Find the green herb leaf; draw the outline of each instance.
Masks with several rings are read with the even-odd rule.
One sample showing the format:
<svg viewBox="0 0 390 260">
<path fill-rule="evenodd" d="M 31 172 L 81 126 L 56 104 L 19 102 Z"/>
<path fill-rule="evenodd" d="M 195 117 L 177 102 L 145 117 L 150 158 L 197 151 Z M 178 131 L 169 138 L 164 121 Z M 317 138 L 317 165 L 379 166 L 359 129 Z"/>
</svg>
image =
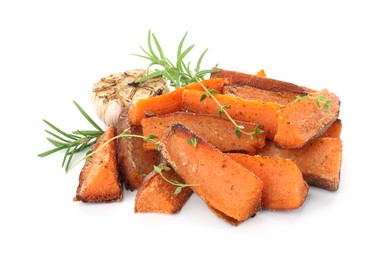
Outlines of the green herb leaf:
<svg viewBox="0 0 390 260">
<path fill-rule="evenodd" d="M 235 128 L 235 133 L 238 138 L 241 138 L 241 130 L 237 125 Z"/>
<path fill-rule="evenodd" d="M 310 97 L 308 96 L 303 96 L 297 95 L 296 98 L 296 100 L 304 100 Z"/>
<path fill-rule="evenodd" d="M 204 94 L 202 94 L 200 98 L 200 102 L 202 102 L 205 98 L 206 100 L 207 95 L 205 92 Z"/>
<path fill-rule="evenodd" d="M 153 140 L 158 138 L 158 136 L 152 134 L 148 136 L 145 138 L 146 143 L 147 142 L 151 142 Z"/>
<path fill-rule="evenodd" d="M 174 195 L 178 195 L 182 190 L 183 187 L 179 186 L 177 187 L 176 188 L 174 192 Z"/>
<path fill-rule="evenodd" d="M 196 148 L 198 144 L 198 140 L 196 138 L 192 138 L 192 139 L 187 140 L 187 144 L 188 143 L 194 147 L 195 148 Z"/>
<path fill-rule="evenodd" d="M 329 108 L 331 104 L 332 100 L 328 100 L 324 103 L 323 107 L 326 112 Z"/>
<path fill-rule="evenodd" d="M 154 165 L 153 168 L 155 172 L 161 174 L 162 173 L 162 169 L 157 166 Z"/>
<path fill-rule="evenodd" d="M 164 171 L 169 171 L 172 169 L 166 165 L 163 165 L 162 168 Z"/>
<path fill-rule="evenodd" d="M 326 100 L 326 96 L 320 96 L 316 97 L 310 96 L 302 96 L 298 95 L 297 97 L 296 95 L 296 100 L 301 100 L 310 99 L 308 98 L 312 99 L 317 106 L 317 107 L 321 108 L 321 103 L 323 106 L 323 110 L 326 111 L 328 110 L 330 106 L 332 101 L 330 100 Z"/>
<path fill-rule="evenodd" d="M 207 92 L 209 95 L 220 94 L 220 92 L 218 90 L 214 89 L 209 89 Z"/>
</svg>

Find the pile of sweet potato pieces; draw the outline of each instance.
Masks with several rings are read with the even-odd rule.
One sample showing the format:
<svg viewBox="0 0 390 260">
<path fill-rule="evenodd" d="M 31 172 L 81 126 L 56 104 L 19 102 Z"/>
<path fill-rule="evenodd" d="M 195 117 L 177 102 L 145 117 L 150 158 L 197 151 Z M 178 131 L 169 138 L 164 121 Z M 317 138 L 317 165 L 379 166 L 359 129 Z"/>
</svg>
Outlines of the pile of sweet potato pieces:
<svg viewBox="0 0 390 260">
<path fill-rule="evenodd" d="M 340 103 L 336 95 L 325 90 L 316 91 L 290 83 L 268 78 L 264 75 L 252 75 L 219 69 L 220 72 L 212 74 L 211 78 L 201 82 L 208 89 L 218 90 L 213 95 L 220 105 L 224 106 L 231 118 L 244 127 L 247 133 L 258 127 L 264 131 L 251 137 L 242 133 L 238 138 L 235 125 L 220 110 L 220 106 L 209 96 L 204 98 L 205 92 L 200 83 L 195 83 L 163 95 L 141 100 L 121 115 L 118 125 L 115 126 L 117 135 L 129 128 L 129 133 L 147 136 L 154 135 L 159 146 L 138 138 L 125 139 L 121 138 L 95 153 L 86 163 L 81 172 L 76 199 L 86 202 L 107 202 L 122 199 L 122 181 L 127 189 L 138 190 L 135 203 L 135 212 L 177 213 L 182 208 L 194 191 L 218 217 L 234 225 L 238 225 L 262 209 L 279 210 L 290 210 L 299 208 L 303 204 L 308 193 L 308 184 L 332 191 L 338 190 L 342 153 L 342 144 L 340 138 L 342 124 L 338 118 Z M 97 150 L 105 140 L 109 140 L 115 134 L 112 125 L 93 149 Z M 190 184 L 178 192 L 175 183 Z M 155 172 L 155 165 L 166 170 L 159 173 Z"/>
</svg>

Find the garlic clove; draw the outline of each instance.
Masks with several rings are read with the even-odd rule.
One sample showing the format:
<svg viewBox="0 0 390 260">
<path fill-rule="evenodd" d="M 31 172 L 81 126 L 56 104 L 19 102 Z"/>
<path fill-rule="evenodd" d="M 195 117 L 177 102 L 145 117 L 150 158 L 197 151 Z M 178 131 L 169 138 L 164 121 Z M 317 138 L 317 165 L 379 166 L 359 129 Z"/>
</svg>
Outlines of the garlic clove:
<svg viewBox="0 0 390 260">
<path fill-rule="evenodd" d="M 93 105 L 98 116 L 106 125 L 116 124 L 123 109 L 130 107 L 138 101 L 138 100 L 163 94 L 169 92 L 169 87 L 167 81 L 161 77 L 154 78 L 141 83 L 136 83 L 136 80 L 143 78 L 146 74 L 146 71 L 141 69 L 135 69 L 113 74 L 103 78 L 98 82 L 94 84 L 92 92 L 92 99 Z"/>
</svg>

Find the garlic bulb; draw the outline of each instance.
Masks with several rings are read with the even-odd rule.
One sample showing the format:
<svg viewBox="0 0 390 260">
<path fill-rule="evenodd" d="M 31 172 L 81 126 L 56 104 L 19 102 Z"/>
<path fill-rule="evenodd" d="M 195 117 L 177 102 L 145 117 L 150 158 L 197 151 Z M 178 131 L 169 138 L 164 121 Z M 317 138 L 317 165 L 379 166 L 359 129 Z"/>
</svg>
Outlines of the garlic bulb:
<svg viewBox="0 0 390 260">
<path fill-rule="evenodd" d="M 162 77 L 158 77 L 139 83 L 134 83 L 139 79 L 143 78 L 146 74 L 146 70 L 138 69 L 113 74 L 103 78 L 93 86 L 92 101 L 96 112 L 99 118 L 107 125 L 116 124 L 120 114 L 124 108 L 130 107 L 138 101 L 138 100 L 163 94 L 169 92 L 169 88 L 167 82 Z"/>
</svg>

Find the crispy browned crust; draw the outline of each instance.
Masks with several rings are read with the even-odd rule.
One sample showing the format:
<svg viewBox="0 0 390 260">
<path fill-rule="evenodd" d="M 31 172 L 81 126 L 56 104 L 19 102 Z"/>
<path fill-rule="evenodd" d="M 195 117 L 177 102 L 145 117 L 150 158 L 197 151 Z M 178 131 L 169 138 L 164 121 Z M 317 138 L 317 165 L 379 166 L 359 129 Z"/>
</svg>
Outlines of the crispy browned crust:
<svg viewBox="0 0 390 260">
<path fill-rule="evenodd" d="M 293 92 L 302 95 L 306 95 L 312 91 L 307 88 L 299 86 L 295 84 L 278 80 L 260 76 L 255 75 L 247 74 L 241 72 L 225 70 L 220 68 L 215 68 L 212 68 L 220 71 L 211 74 L 211 78 L 232 78 L 232 84 L 247 85 L 265 90 L 279 92 Z"/>
<path fill-rule="evenodd" d="M 142 184 L 137 193 L 135 201 L 135 213 L 140 212 L 144 213 L 149 212 L 173 214 L 179 212 L 188 200 L 191 195 L 192 195 L 193 191 L 188 187 L 183 188 L 179 194 L 174 194 L 176 187 L 177 187 L 163 179 L 158 173 L 152 171 L 144 180 Z M 162 172 L 165 178 L 171 181 L 176 181 L 180 183 L 184 183 L 183 179 L 173 171 L 172 167 L 171 170 Z M 170 166 L 165 164 L 160 164 L 159 166 L 165 165 Z"/>
<path fill-rule="evenodd" d="M 213 208 L 206 204 L 209 209 L 218 217 L 224 221 L 234 226 L 236 226 L 240 225 L 240 224 L 245 221 L 240 221 L 233 218 L 214 208 Z"/>
<path fill-rule="evenodd" d="M 118 160 L 120 172 L 126 188 L 131 190 L 138 189 L 142 184 L 144 178 L 153 170 L 153 166 L 159 164 L 160 158 L 158 151 L 145 151 L 143 147 L 145 142 L 140 138 L 132 138 L 129 140 L 120 137 L 117 142 Z M 116 126 L 116 130 L 118 134 L 122 133 L 125 129 L 130 129 L 128 134 L 143 135 L 141 126 L 130 125 L 130 122 L 127 109 L 124 108 Z"/>
<path fill-rule="evenodd" d="M 261 89 L 246 85 L 228 85 L 223 87 L 223 94 L 228 95 L 239 97 L 245 99 L 264 102 L 271 102 L 276 103 L 280 105 L 286 105 L 291 102 L 295 101 L 297 93 L 291 92 L 284 92 L 270 91 Z"/>
<path fill-rule="evenodd" d="M 308 184 L 331 191 L 337 191 L 339 187 L 340 172 L 339 172 L 337 178 L 336 176 L 336 180 L 330 180 L 322 177 L 314 173 L 306 173 L 305 176 L 305 180 L 306 180 Z"/>
<path fill-rule="evenodd" d="M 320 137 L 324 137 L 339 138 L 341 137 L 342 126 L 342 122 L 341 119 L 337 119 Z"/>
<path fill-rule="evenodd" d="M 227 216 L 238 221 L 244 221 L 261 209 L 261 199 L 263 184 L 261 180 L 251 172 L 214 147 L 197 136 L 184 126 L 180 124 L 174 124 L 169 132 L 161 141 L 161 152 L 170 164 L 186 183 L 195 184 L 199 185 L 190 187 L 203 199 L 209 207 L 221 212 Z M 198 142 L 196 148 L 187 143 L 187 140 L 195 138 Z"/>
<path fill-rule="evenodd" d="M 76 195 L 74 199 L 76 201 L 91 202 L 108 202 L 121 200 L 122 196 L 122 189 L 119 172 L 117 168 L 116 147 L 116 143 L 113 141 L 109 142 L 104 148 L 100 149 L 103 144 L 110 139 L 115 136 L 115 130 L 113 126 L 110 126 L 93 147 L 93 151 L 100 150 L 87 159 L 80 173 L 78 186 Z"/>
</svg>

